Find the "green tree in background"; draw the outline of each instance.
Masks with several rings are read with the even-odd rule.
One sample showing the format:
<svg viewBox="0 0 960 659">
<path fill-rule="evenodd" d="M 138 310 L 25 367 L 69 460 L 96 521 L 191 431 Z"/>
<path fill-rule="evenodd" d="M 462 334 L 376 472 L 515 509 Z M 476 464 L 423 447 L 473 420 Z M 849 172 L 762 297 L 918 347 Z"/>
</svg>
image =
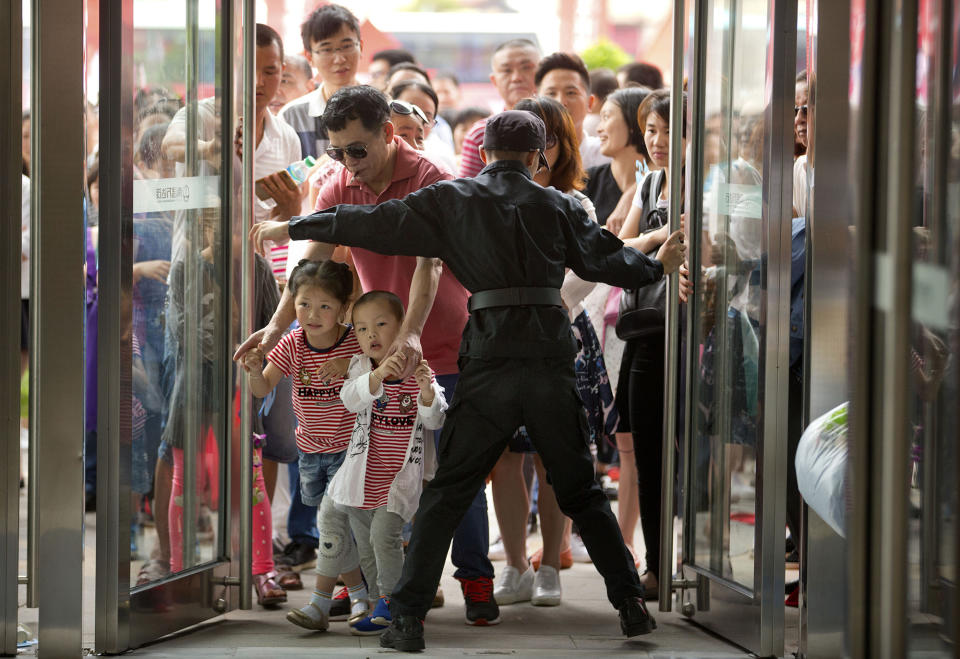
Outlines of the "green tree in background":
<svg viewBox="0 0 960 659">
<path fill-rule="evenodd" d="M 629 54 L 618 45 L 606 38 L 603 38 L 586 49 L 580 54 L 588 70 L 605 67 L 615 71 L 621 66 L 634 60 Z"/>
<path fill-rule="evenodd" d="M 410 12 L 433 12 L 456 11 L 461 9 L 460 3 L 456 0 L 413 0 L 403 9 Z"/>
</svg>

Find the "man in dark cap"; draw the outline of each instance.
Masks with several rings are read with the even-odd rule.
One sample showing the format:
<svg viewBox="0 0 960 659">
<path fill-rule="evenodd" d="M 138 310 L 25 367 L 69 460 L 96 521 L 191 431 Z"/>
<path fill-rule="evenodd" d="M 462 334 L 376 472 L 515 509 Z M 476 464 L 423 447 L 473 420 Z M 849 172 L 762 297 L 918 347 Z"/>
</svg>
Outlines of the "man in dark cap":
<svg viewBox="0 0 960 659">
<path fill-rule="evenodd" d="M 506 111 L 487 121 L 483 146 L 484 169 L 475 177 L 437 183 L 403 198 L 374 206 L 342 206 L 258 229 L 257 240 L 309 239 L 363 247 L 377 252 L 440 258 L 472 295 L 460 349 L 461 375 L 442 431 L 436 476 L 422 494 L 402 575 L 391 599 L 392 626 L 381 635 L 381 646 L 410 652 L 425 648 L 422 622 L 434 597 L 453 533 L 481 482 L 490 472 L 516 428 L 524 424 L 547 469 L 562 511 L 576 522 L 592 560 L 605 581 L 609 601 L 619 610 L 622 630 L 627 637 L 651 632 L 656 626 L 643 601 L 639 577 L 616 520 L 594 474 L 585 415 L 575 384 L 574 361 L 577 347 L 559 291 L 567 266 L 584 278 L 630 289 L 655 282 L 681 265 L 684 249 L 681 231 L 670 236 L 653 260 L 623 244 L 619 239 L 590 220 L 578 202 L 554 189 L 538 186 L 531 178 L 546 163 L 544 122 L 527 111 Z"/>
</svg>

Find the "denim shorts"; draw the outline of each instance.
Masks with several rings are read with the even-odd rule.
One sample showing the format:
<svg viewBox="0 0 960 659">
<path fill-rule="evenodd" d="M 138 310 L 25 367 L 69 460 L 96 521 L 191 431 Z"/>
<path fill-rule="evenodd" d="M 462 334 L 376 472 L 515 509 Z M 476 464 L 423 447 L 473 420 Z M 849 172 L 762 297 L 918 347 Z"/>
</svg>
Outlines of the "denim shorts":
<svg viewBox="0 0 960 659">
<path fill-rule="evenodd" d="M 300 476 L 301 498 L 304 504 L 310 506 L 319 506 L 328 487 L 344 460 L 346 450 L 333 453 L 306 453 L 298 450 L 299 456 L 298 464 Z"/>
</svg>

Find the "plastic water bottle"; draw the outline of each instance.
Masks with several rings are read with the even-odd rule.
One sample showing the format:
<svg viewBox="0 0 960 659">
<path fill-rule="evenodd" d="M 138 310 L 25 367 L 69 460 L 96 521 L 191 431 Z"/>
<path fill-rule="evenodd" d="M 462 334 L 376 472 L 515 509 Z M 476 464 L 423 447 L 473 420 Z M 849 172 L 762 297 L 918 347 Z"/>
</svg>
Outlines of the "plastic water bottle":
<svg viewBox="0 0 960 659">
<path fill-rule="evenodd" d="M 289 165 L 279 173 L 287 175 L 292 183 L 299 185 L 305 181 L 309 173 L 310 169 L 316 165 L 316 161 L 313 157 L 308 155 L 304 158 Z M 263 185 L 263 177 L 255 182 L 255 190 L 258 202 L 264 209 L 271 209 L 276 206 L 276 202 Z"/>
</svg>

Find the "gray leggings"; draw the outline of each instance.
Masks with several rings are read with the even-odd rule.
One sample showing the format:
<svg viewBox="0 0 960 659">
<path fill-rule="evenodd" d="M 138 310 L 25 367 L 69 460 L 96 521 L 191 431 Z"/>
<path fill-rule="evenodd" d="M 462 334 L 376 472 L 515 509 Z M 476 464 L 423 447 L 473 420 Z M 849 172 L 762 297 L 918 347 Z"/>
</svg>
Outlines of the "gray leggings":
<svg viewBox="0 0 960 659">
<path fill-rule="evenodd" d="M 337 506 L 347 513 L 360 555 L 360 563 L 371 594 L 371 600 L 375 599 L 374 588 L 380 596 L 390 596 L 401 574 L 404 558 L 401 534 L 404 521 L 400 515 L 387 511 L 386 507 L 368 510 L 344 506 Z"/>
<path fill-rule="evenodd" d="M 319 520 L 318 524 L 319 536 L 318 555 L 316 569 L 317 574 L 331 578 L 358 568 L 360 563 L 356 545 L 351 535 L 349 519 L 345 511 L 333 501 L 329 495 L 324 495 L 319 508 Z"/>
</svg>

